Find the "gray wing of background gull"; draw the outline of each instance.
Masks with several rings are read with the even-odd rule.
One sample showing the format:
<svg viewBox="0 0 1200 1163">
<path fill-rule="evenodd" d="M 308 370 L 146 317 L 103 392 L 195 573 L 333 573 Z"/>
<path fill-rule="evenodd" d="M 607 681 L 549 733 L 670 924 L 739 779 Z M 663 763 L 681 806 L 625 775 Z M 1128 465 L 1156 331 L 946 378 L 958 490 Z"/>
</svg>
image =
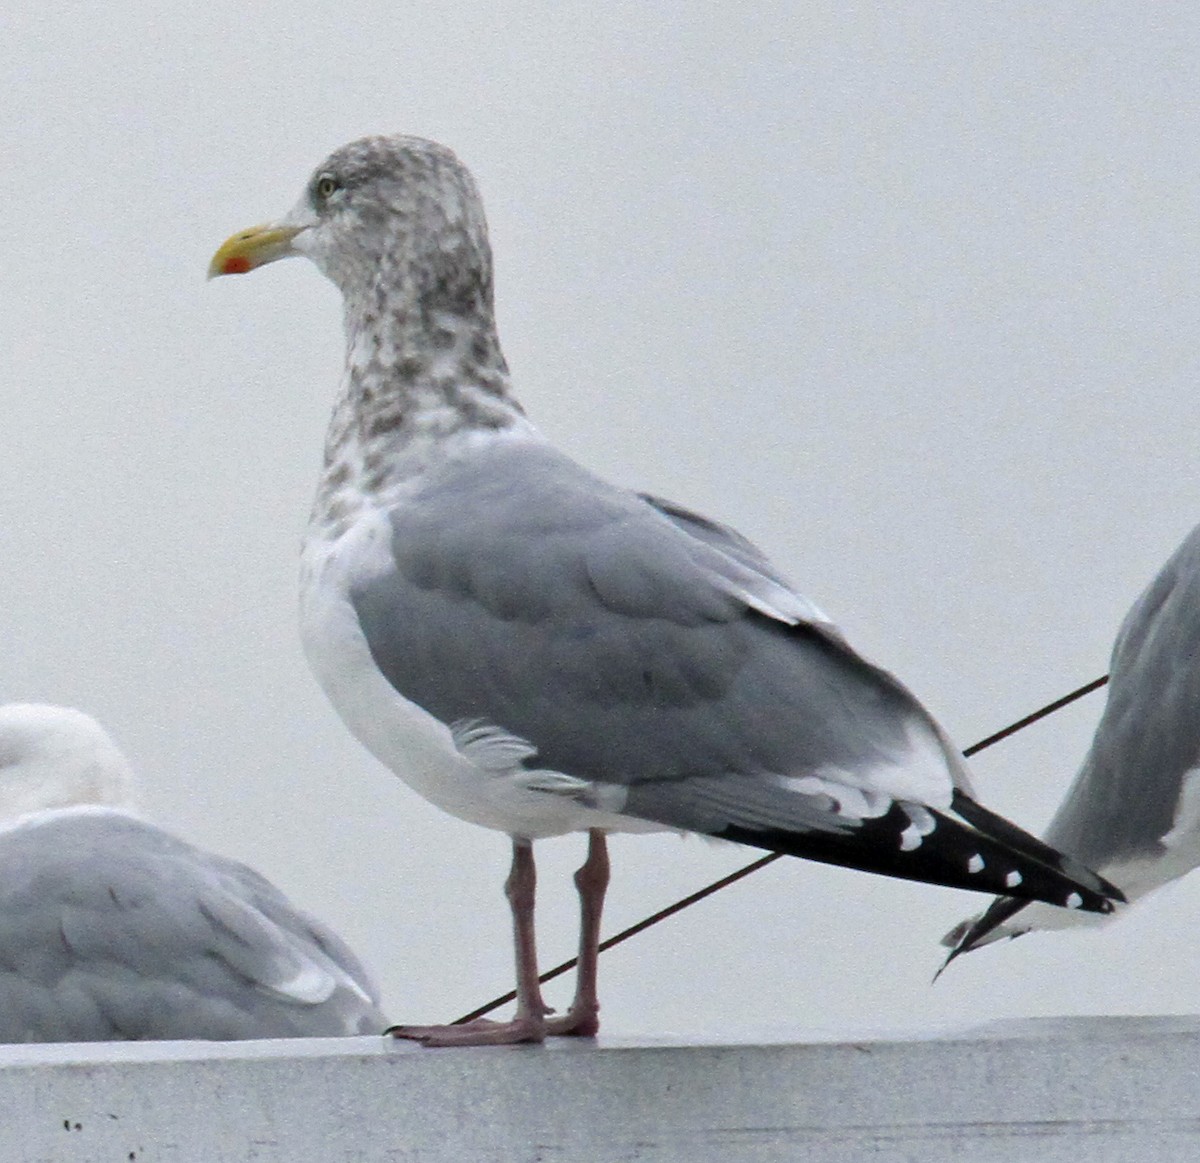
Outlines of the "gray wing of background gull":
<svg viewBox="0 0 1200 1163">
<path fill-rule="evenodd" d="M 117 746 L 95 720 L 73 709 L 33 704 L 0 705 L 0 1042 L 178 1039 L 228 1039 L 380 1033 L 386 1026 L 375 987 L 356 957 L 329 928 L 292 906 L 280 891 L 250 868 L 192 846 L 132 814 L 132 771 Z"/>
<path fill-rule="evenodd" d="M 1200 865 L 1200 652 L 1200 525 L 1191 532 L 1126 615 L 1114 644 L 1106 705 L 1087 756 L 1047 830 L 1045 841 L 1096 869 L 1120 887 L 1131 901 Z M 981 915 L 961 923 L 945 939 L 953 957 L 1004 937 L 1012 937 L 1036 928 L 1058 927 L 1072 919 L 1061 913 L 1002 896 Z"/>
<path fill-rule="evenodd" d="M 1103 908 L 1103 885 L 1087 870 L 1027 837 L 971 800 L 960 760 L 923 708 L 894 677 L 858 657 L 816 609 L 789 588 L 745 538 L 684 509 L 612 487 L 546 445 L 533 449 L 499 443 L 469 458 L 450 459 L 425 476 L 413 497 L 391 511 L 392 566 L 352 587 L 351 597 L 374 661 L 397 691 L 464 735 L 495 727 L 534 750 L 525 765 L 574 777 L 557 790 L 606 811 L 870 871 L 969 888 L 1006 887 L 1065 901 L 1080 886 L 1061 879 L 1061 867 Z M 953 772 L 957 788 L 938 805 L 892 797 L 888 782 L 911 755 L 936 755 L 930 788 Z"/>
<path fill-rule="evenodd" d="M 0 834 L 0 1042 L 178 1039 L 233 1039 L 378 1033 L 386 1027 L 371 980 L 349 949 L 324 925 L 294 908 L 278 890 L 247 867 L 202 851 L 121 810 L 87 807 L 35 814 Z"/>
</svg>

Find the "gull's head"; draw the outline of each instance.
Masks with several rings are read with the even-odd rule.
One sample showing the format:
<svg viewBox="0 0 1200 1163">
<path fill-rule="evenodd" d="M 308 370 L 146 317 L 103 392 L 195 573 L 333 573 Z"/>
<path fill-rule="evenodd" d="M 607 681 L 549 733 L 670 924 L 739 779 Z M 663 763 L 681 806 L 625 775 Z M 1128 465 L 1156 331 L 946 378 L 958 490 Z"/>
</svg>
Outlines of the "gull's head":
<svg viewBox="0 0 1200 1163">
<path fill-rule="evenodd" d="M 51 705 L 14 703 L 0 706 L 0 818 L 9 818 L 39 810 L 85 804 L 129 806 L 133 803 L 133 775 L 126 759 L 106 731 L 90 716 L 76 710 Z"/>
<path fill-rule="evenodd" d="M 315 169 L 295 207 L 280 220 L 237 232 L 221 245 L 210 263 L 209 276 L 245 273 L 282 258 L 299 255 L 310 258 L 350 299 L 371 299 L 383 288 L 429 306 L 461 311 L 491 304 L 491 261 L 481 200 L 472 177 L 449 149 L 431 141 L 409 136 L 373 136 L 340 147 Z"/>
</svg>

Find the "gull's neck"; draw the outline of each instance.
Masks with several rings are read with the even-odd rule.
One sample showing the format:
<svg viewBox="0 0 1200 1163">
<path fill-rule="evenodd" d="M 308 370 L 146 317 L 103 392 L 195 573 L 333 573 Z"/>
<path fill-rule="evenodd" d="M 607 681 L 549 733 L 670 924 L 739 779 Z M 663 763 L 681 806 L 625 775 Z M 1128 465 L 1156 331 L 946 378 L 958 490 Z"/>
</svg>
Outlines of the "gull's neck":
<svg viewBox="0 0 1200 1163">
<path fill-rule="evenodd" d="M 521 407 L 511 393 L 509 373 L 498 340 L 488 292 L 440 303 L 388 282 L 389 272 L 383 270 L 369 293 L 345 297 L 346 362 L 340 391 L 327 434 L 323 473 L 311 521 L 336 531 L 352 514 L 346 511 L 369 498 L 385 500 L 446 456 L 457 445 L 515 428 L 529 428 Z"/>
</svg>

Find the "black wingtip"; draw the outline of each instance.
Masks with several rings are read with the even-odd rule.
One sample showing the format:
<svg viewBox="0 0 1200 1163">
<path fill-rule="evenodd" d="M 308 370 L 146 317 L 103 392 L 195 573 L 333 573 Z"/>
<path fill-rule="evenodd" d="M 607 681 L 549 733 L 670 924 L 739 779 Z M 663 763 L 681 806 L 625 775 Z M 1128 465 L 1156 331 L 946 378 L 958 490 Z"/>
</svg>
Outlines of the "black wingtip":
<svg viewBox="0 0 1200 1163">
<path fill-rule="evenodd" d="M 976 917 L 962 921 L 948 932 L 941 940 L 940 944 L 950 950 L 931 981 L 936 982 L 951 962 L 964 953 L 970 952 L 989 942 L 987 938 L 999 927 L 1028 906 L 1030 902 L 1007 897 L 995 899 L 984 912 Z M 1027 930 L 1021 930 L 1008 935 L 1014 938 Z M 1109 901 L 1108 912 L 1113 910 Z"/>
<path fill-rule="evenodd" d="M 1048 868 L 1057 871 L 1074 883 L 1082 901 L 1073 901 L 1069 893 L 1066 900 L 1045 899 L 1047 903 L 1101 913 L 1113 913 L 1116 903 L 1126 903 L 1126 897 L 1121 889 L 1079 861 L 1059 851 L 973 800 L 957 788 L 952 795 L 951 807 L 960 816 L 979 831 Z"/>
<path fill-rule="evenodd" d="M 931 986 L 935 984 L 952 961 L 964 951 L 962 948 L 957 947 L 950 950 L 940 966 L 935 972 L 930 982 Z"/>
<path fill-rule="evenodd" d="M 966 809 L 961 819 L 920 805 L 896 802 L 881 816 L 858 820 L 839 831 L 792 830 L 731 825 L 712 833 L 720 838 L 801 857 L 899 878 L 943 885 L 1027 901 L 1038 900 L 1062 907 L 1101 913 L 1111 913 L 1120 892 L 1088 869 L 1082 878 L 1063 871 L 1061 854 L 964 797 L 960 798 Z"/>
</svg>

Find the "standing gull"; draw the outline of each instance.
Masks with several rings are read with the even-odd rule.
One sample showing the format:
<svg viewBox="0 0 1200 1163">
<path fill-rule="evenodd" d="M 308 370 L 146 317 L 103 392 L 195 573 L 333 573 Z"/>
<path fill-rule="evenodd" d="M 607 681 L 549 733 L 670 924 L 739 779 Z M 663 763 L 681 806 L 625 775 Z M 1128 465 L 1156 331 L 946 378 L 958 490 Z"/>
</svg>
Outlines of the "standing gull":
<svg viewBox="0 0 1200 1163">
<path fill-rule="evenodd" d="M 379 1033 L 386 1027 L 375 988 L 354 955 L 328 928 L 295 908 L 272 884 L 242 864 L 199 850 L 131 813 L 131 770 L 113 741 L 93 719 L 77 711 L 32 703 L 0 706 L 0 1042 L 271 1038 Z"/>
<path fill-rule="evenodd" d="M 1101 870 L 1131 902 L 1200 865 L 1200 529 L 1191 532 L 1127 613 L 1114 644 L 1106 704 L 1088 754 L 1046 832 L 1046 842 Z M 959 923 L 942 942 L 952 948 L 945 965 L 961 953 L 1036 929 L 1061 928 L 1083 917 L 1002 896 L 978 916 Z"/>
<path fill-rule="evenodd" d="M 348 357 L 325 448 L 325 465 L 302 552 L 301 619 L 305 650 L 318 679 L 349 728 L 375 755 L 428 800 L 458 817 L 511 835 L 514 859 L 506 887 L 514 922 L 518 1002 L 511 1022 L 399 1028 L 396 1033 L 437 1045 L 539 1041 L 547 1035 L 597 1032 L 596 949 L 608 872 L 607 831 L 686 830 L 888 875 L 989 891 L 1009 890 L 1069 906 L 1108 911 L 1112 887 L 974 802 L 960 757 L 931 717 L 895 678 L 860 658 L 823 614 L 793 590 L 761 552 L 734 531 L 669 502 L 609 485 L 552 447 L 531 425 L 513 395 L 494 324 L 491 256 L 481 202 L 470 174 L 446 148 L 420 138 L 366 138 L 339 149 L 316 170 L 296 207 L 281 221 L 234 234 L 214 255 L 209 274 L 242 273 L 289 255 L 308 256 L 342 291 Z M 582 910 L 579 981 L 568 1013 L 549 1019 L 536 981 L 533 839 L 587 830 L 588 857 L 576 875 Z"/>
</svg>

